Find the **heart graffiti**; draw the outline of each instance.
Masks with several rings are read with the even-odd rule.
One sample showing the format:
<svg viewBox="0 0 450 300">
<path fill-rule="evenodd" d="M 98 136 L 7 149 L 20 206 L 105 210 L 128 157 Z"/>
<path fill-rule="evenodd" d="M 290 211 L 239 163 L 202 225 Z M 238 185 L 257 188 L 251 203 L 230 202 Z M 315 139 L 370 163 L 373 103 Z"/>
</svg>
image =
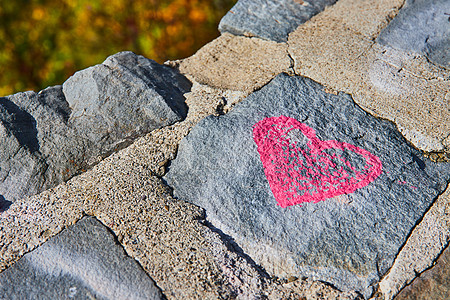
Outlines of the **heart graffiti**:
<svg viewBox="0 0 450 300">
<path fill-rule="evenodd" d="M 333 140 L 323 141 L 317 138 L 315 130 L 296 120 L 285 116 L 266 118 L 254 125 L 253 130 L 253 135 L 264 169 L 265 174 L 273 194 L 279 205 L 284 208 L 288 206 L 309 202 L 317 202 L 340 195 L 352 193 L 356 190 L 366 186 L 373 181 L 381 174 L 382 164 L 379 158 L 366 150 L 347 143 Z"/>
</svg>

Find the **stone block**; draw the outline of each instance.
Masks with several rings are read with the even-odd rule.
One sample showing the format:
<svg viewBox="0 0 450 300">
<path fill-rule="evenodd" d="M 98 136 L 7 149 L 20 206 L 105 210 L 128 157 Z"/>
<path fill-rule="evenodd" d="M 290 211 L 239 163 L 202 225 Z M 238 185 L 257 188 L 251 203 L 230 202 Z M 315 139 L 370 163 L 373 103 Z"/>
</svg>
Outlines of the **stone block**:
<svg viewBox="0 0 450 300">
<path fill-rule="evenodd" d="M 219 29 L 222 33 L 227 32 L 237 35 L 241 35 L 261 38 L 278 42 L 286 42 L 288 34 L 293 31 L 301 24 L 305 22 L 315 15 L 323 10 L 328 5 L 334 4 L 337 0 L 319 0 L 315 1 L 297 0 L 239 0 L 235 6 L 224 16 L 219 24 Z"/>
<path fill-rule="evenodd" d="M 403 51 L 419 53 L 428 57 L 433 62 L 445 68 L 450 68 L 450 22 L 449 18 L 450 2 L 446 0 L 429 1 L 427 0 L 407 0 L 404 6 L 399 13 L 380 34 L 376 40 L 381 44 L 386 45 Z"/>
<path fill-rule="evenodd" d="M 13 202 L 23 197 L 33 195 L 57 185 L 86 170 L 111 153 L 130 144 L 134 139 L 151 131 L 184 119 L 187 113 L 187 108 L 183 94 L 190 90 L 191 84 L 186 78 L 171 68 L 130 52 L 122 52 L 106 58 L 105 63 L 77 72 L 61 86 L 50 87 L 37 93 L 31 91 L 0 98 L 0 197 L 6 201 Z"/>
<path fill-rule="evenodd" d="M 2 298 L 15 299 L 86 299 L 90 298 L 101 299 L 162 299 L 162 295 L 152 279 L 146 274 L 136 261 L 127 256 L 124 250 L 115 240 L 114 236 L 95 218 L 88 217 L 81 220 L 54 237 L 38 248 L 22 257 L 17 263 L 0 274 L 0 292 Z"/>
<path fill-rule="evenodd" d="M 168 66 L 160 65 L 156 62 L 130 52 L 120 52 L 106 59 L 104 63 L 83 70 L 76 73 L 63 84 L 63 92 L 72 110 L 69 121 L 70 126 L 77 129 L 79 135 L 88 139 L 94 147 L 90 149 L 89 157 L 109 154 L 131 143 L 133 139 L 154 129 L 162 127 L 184 119 L 187 113 L 183 94 L 189 91 L 191 84 L 186 78 Z"/>
<path fill-rule="evenodd" d="M 205 209 L 207 220 L 234 239 L 245 252 L 270 273 L 279 276 L 305 276 L 331 283 L 341 290 L 358 290 L 367 297 L 373 292 L 372 288 L 388 270 L 411 231 L 436 198 L 445 188 L 450 177 L 450 165 L 434 163 L 426 159 L 404 139 L 393 123 L 372 116 L 361 109 L 349 95 L 340 93 L 336 95 L 325 92 L 323 87 L 309 79 L 281 74 L 260 90 L 250 95 L 227 115 L 208 117 L 200 122 L 181 143 L 177 158 L 173 161 L 165 178 L 173 188 L 176 197 L 193 203 Z"/>
</svg>

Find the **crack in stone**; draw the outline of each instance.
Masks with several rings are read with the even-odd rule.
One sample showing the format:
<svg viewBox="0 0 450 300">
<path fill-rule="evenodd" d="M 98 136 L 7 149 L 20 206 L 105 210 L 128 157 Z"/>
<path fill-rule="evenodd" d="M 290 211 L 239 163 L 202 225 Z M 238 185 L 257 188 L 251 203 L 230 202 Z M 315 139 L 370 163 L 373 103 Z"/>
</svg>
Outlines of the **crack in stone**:
<svg viewBox="0 0 450 300">
<path fill-rule="evenodd" d="M 417 248 L 410 249 L 409 244 L 411 239 L 415 239 L 417 234 L 420 234 L 420 231 L 426 230 L 426 227 L 422 230 L 421 225 L 426 218 L 428 223 L 428 216 L 434 208 L 439 198 L 445 196 L 444 194 L 447 193 L 450 188 L 450 183 L 448 183 L 446 189 L 435 197 L 431 205 L 413 227 L 402 246 L 400 247 L 398 252 L 394 259 L 392 264 L 388 271 L 379 279 L 378 293 L 384 294 L 389 299 L 391 299 L 403 290 L 407 286 L 411 284 L 418 276 L 427 270 L 432 268 L 439 257 L 448 246 L 450 237 L 450 231 L 448 231 L 445 238 L 446 242 L 442 245 L 438 253 L 425 269 L 419 272 L 414 268 L 415 277 L 411 278 L 406 275 L 401 276 L 401 272 L 406 268 L 405 263 L 410 266 L 411 262 L 408 257 L 401 257 L 405 251 L 409 252 L 414 250 Z M 396 276 L 400 276 L 400 278 L 405 278 L 404 282 L 397 285 L 394 283 L 398 280 Z M 401 262 L 397 262 L 400 258 Z M 397 287 L 401 285 L 401 289 Z M 388 284 L 392 281 L 391 285 Z M 410 243 L 414 243 L 414 240 Z M 385 285 L 385 288 L 381 287 Z M 387 288 L 388 290 L 383 290 Z M 408 246 L 408 248 L 404 248 Z"/>
</svg>

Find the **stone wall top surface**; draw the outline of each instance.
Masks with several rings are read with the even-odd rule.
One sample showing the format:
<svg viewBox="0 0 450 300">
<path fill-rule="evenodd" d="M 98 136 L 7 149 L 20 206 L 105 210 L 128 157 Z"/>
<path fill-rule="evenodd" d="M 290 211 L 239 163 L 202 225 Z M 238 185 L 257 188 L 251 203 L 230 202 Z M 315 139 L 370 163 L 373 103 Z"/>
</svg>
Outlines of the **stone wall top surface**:
<svg viewBox="0 0 450 300">
<path fill-rule="evenodd" d="M 1 294 L 28 297 L 40 293 L 113 299 L 139 296 L 174 299 L 331 299 L 394 298 L 405 286 L 413 282 L 401 295 L 414 295 L 425 284 L 437 286 L 434 296 L 446 291 L 434 283 L 447 281 L 445 251 L 436 268 L 432 266 L 449 241 L 450 123 L 450 75 L 448 67 L 448 1 L 358 0 L 321 1 L 279 0 L 239 0 L 219 24 L 222 35 L 188 58 L 159 65 L 150 59 L 125 51 L 107 58 L 103 63 L 78 72 L 63 84 L 38 92 L 26 92 L 0 98 L 0 278 Z M 415 278 L 429 268 L 421 281 Z"/>
</svg>

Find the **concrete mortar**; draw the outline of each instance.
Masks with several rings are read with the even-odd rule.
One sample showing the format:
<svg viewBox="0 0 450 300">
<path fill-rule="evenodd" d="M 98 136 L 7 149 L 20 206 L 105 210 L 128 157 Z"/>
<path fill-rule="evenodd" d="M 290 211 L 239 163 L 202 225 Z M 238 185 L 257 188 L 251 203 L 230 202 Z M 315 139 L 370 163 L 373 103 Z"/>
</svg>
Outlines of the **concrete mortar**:
<svg viewBox="0 0 450 300">
<path fill-rule="evenodd" d="M 291 61 L 287 54 L 287 47 L 286 43 L 278 43 L 271 41 L 266 41 L 256 38 L 251 38 L 239 36 L 234 36 L 228 33 L 225 33 L 202 48 L 194 55 L 182 61 L 179 68 L 181 73 L 193 76 L 198 82 L 212 86 L 226 89 L 250 92 L 260 88 L 273 78 L 280 73 L 289 71 L 291 66 Z"/>
<path fill-rule="evenodd" d="M 403 135 L 419 149 L 430 152 L 435 151 L 446 152 L 450 151 L 445 140 L 450 133 L 450 104 L 445 98 L 450 87 L 449 72 L 433 65 L 419 55 L 400 52 L 393 49 L 376 44 L 373 39 L 395 14 L 402 5 L 402 1 L 359 1 L 357 6 L 353 0 L 341 0 L 301 26 L 288 37 L 288 50 L 295 63 L 294 69 L 296 74 L 308 77 L 334 90 L 350 93 L 358 104 L 376 116 L 388 119 L 396 123 Z"/>
</svg>

